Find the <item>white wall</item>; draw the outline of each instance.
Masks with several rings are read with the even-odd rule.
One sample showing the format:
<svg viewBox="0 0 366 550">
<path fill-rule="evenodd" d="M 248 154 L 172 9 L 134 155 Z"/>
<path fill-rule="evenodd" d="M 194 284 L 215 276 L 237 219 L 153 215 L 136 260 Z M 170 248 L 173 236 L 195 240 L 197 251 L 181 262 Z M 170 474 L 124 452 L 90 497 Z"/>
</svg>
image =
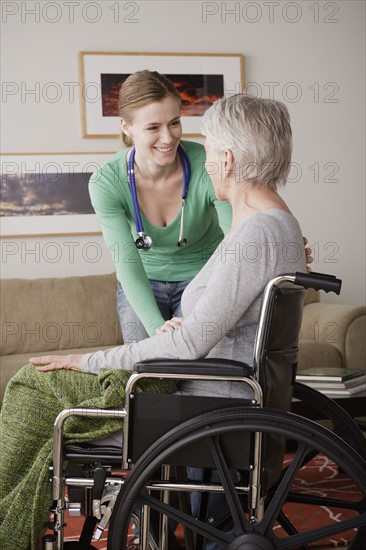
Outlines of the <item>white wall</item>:
<svg viewBox="0 0 366 550">
<path fill-rule="evenodd" d="M 120 147 L 117 139 L 82 139 L 79 95 L 70 96 L 71 83 L 79 83 L 78 51 L 241 53 L 245 55 L 245 78 L 248 91 L 284 101 L 291 112 L 294 135 L 293 169 L 290 182 L 283 193 L 299 220 L 314 249 L 315 261 L 314 270 L 333 273 L 344 279 L 341 299 L 326 295 L 325 300 L 357 304 L 365 303 L 365 3 L 359 1 L 299 1 L 295 2 L 280 1 L 232 2 L 168 1 L 104 2 L 2 2 L 2 75 L 3 88 L 1 136 L 3 152 L 110 152 Z M 113 264 L 100 236 L 2 239 L 1 277 L 46 277 L 112 272 Z M 50 82 L 55 82 L 62 93 L 58 101 L 52 102 L 48 96 Z M 25 92 L 38 87 L 39 95 Z"/>
</svg>

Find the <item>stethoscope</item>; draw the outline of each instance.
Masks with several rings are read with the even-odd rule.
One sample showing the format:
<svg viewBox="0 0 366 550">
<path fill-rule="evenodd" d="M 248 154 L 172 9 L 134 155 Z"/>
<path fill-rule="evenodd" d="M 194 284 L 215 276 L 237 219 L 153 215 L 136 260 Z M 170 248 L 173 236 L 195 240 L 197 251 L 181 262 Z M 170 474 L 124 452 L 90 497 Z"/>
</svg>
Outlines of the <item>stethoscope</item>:
<svg viewBox="0 0 366 550">
<path fill-rule="evenodd" d="M 152 246 L 153 242 L 151 236 L 145 235 L 139 206 L 136 188 L 134 167 L 135 149 L 133 146 L 128 162 L 128 177 L 133 204 L 135 221 L 136 225 L 136 230 L 138 237 L 135 242 L 136 248 L 144 250 L 149 250 Z M 183 147 L 179 143 L 178 148 L 178 152 L 182 164 L 183 174 L 182 202 L 180 224 L 179 239 L 177 243 L 177 247 L 184 247 L 187 241 L 183 236 L 185 199 L 187 195 L 188 186 L 191 173 L 191 168 L 189 159 Z"/>
</svg>

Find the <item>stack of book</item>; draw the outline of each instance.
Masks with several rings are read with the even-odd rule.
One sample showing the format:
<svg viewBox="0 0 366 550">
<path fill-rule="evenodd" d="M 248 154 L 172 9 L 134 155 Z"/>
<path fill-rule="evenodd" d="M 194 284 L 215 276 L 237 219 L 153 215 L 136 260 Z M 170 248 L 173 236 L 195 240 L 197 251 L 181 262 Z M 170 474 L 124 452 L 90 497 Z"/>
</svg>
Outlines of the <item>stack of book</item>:
<svg viewBox="0 0 366 550">
<path fill-rule="evenodd" d="M 345 396 L 353 396 L 366 391 L 366 370 L 353 370 L 345 368 L 310 368 L 299 372 L 296 374 L 296 381 L 307 385 L 323 393 L 329 397 L 335 398 Z"/>
</svg>

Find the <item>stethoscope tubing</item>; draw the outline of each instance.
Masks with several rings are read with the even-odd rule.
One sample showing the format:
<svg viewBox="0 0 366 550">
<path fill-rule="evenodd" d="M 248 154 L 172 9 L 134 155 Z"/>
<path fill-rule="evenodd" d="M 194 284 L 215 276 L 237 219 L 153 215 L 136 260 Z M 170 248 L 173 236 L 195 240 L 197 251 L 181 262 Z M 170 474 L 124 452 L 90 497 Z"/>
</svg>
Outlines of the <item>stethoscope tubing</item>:
<svg viewBox="0 0 366 550">
<path fill-rule="evenodd" d="M 140 238 L 148 240 L 149 246 L 144 247 L 138 246 L 138 248 L 150 249 L 152 242 L 151 238 L 145 235 L 139 205 L 136 187 L 134 167 L 135 155 L 135 147 L 132 147 L 128 162 L 128 179 L 132 198 L 134 213 L 136 227 L 136 231 Z M 187 195 L 189 182 L 191 174 L 191 168 L 189 159 L 183 147 L 179 143 L 178 148 L 178 152 L 181 161 L 183 173 L 182 201 L 179 238 L 177 246 L 180 247 L 185 245 L 186 241 L 183 237 L 185 200 Z"/>
<path fill-rule="evenodd" d="M 182 197 L 183 201 L 185 199 L 187 195 L 188 187 L 189 182 L 191 173 L 191 168 L 190 163 L 188 157 L 183 148 L 179 143 L 178 150 L 178 152 L 180 157 L 183 171 L 183 184 Z"/>
<path fill-rule="evenodd" d="M 134 214 L 136 226 L 136 230 L 138 234 L 143 234 L 144 230 L 140 212 L 137 193 L 134 172 L 135 148 L 133 147 L 131 151 L 128 163 L 128 175 L 130 190 L 131 192 L 134 211 Z"/>
</svg>

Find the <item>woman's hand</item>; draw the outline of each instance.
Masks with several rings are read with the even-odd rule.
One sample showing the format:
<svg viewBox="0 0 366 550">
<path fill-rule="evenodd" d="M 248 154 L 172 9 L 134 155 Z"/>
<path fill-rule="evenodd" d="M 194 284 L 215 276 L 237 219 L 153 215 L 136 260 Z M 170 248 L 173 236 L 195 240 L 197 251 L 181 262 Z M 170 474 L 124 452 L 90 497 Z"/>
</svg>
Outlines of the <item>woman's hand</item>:
<svg viewBox="0 0 366 550">
<path fill-rule="evenodd" d="M 183 317 L 174 317 L 171 319 L 166 321 L 160 328 L 156 329 L 155 333 L 158 334 L 162 334 L 166 332 L 169 332 L 176 329 L 180 327 L 183 321 Z"/>
<path fill-rule="evenodd" d="M 66 369 L 70 370 L 81 371 L 80 366 L 80 361 L 83 354 L 72 354 L 64 356 L 54 356 L 54 355 L 39 357 L 30 358 L 29 362 L 37 366 L 37 370 L 41 372 L 45 372 L 62 369 Z"/>
<path fill-rule="evenodd" d="M 306 247 L 306 246 L 308 243 L 308 239 L 305 237 L 303 237 L 303 239 L 305 250 L 306 260 L 307 268 L 307 272 L 311 272 L 311 268 L 309 266 L 313 261 L 312 252 L 311 248 Z"/>
</svg>

